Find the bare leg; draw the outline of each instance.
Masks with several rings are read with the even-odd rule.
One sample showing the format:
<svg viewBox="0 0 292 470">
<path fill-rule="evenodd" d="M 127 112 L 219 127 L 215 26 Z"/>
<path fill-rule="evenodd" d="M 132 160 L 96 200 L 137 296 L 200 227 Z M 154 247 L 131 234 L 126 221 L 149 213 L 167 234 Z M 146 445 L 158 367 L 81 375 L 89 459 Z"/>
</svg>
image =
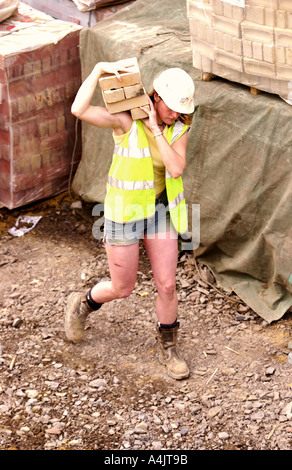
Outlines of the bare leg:
<svg viewBox="0 0 292 470">
<path fill-rule="evenodd" d="M 137 273 L 139 252 L 139 246 L 138 243 L 128 246 L 111 246 L 106 244 L 111 280 L 107 282 L 100 282 L 91 289 L 91 300 L 95 301 L 99 307 L 102 303 L 110 301 L 114 299 L 126 297 L 130 295 L 135 285 Z M 86 318 L 96 308 L 88 303 L 88 299 L 85 294 L 78 292 L 73 292 L 68 298 L 65 314 L 65 332 L 68 339 L 76 344 L 82 340 L 84 335 Z"/>
<path fill-rule="evenodd" d="M 176 273 L 178 253 L 178 248 L 177 239 L 173 234 L 171 238 L 170 232 L 165 234 L 164 239 L 160 239 L 157 235 L 155 238 L 149 238 L 145 237 L 144 242 L 151 264 L 155 283 L 157 288 L 156 314 L 159 322 L 169 324 L 173 323 L 176 319 L 177 315 L 178 303 L 176 288 Z"/>
<path fill-rule="evenodd" d="M 178 302 L 176 288 L 176 274 L 178 250 L 177 239 L 168 232 L 163 239 L 159 239 L 157 235 L 155 239 L 149 238 L 145 238 L 144 242 L 151 262 L 154 278 L 158 292 L 156 306 L 157 321 L 164 325 L 156 327 L 159 349 L 159 359 L 161 363 L 167 367 L 168 374 L 173 378 L 178 380 L 183 379 L 189 376 L 189 369 L 184 359 L 181 357 L 177 348 L 177 338 L 179 323 L 175 323 L 178 311 Z"/>
<path fill-rule="evenodd" d="M 139 254 L 139 244 L 137 243 L 127 246 L 116 246 L 105 243 L 111 280 L 98 283 L 91 289 L 91 295 L 94 301 L 100 303 L 108 302 L 115 299 L 127 297 L 130 295 L 135 285 L 137 274 Z"/>
</svg>

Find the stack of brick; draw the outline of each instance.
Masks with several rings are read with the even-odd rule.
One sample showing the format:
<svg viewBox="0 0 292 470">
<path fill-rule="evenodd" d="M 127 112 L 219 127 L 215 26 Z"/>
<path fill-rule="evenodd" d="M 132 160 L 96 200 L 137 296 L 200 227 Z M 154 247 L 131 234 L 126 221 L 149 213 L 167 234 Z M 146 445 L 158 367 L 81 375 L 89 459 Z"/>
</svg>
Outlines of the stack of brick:
<svg viewBox="0 0 292 470">
<path fill-rule="evenodd" d="M 13 27 L 19 22 L 25 22 L 25 28 L 2 36 L 0 47 L 0 203 L 10 209 L 44 198 L 53 196 L 67 189 L 70 174 L 73 174 L 81 157 L 80 135 L 73 153 L 76 136 L 75 118 L 71 115 L 71 105 L 81 82 L 81 70 L 79 54 L 79 39 L 80 27 L 55 20 L 39 21 L 39 26 L 35 25 L 38 12 L 27 7 L 24 11 L 20 10 Z M 29 27 L 30 14 L 35 26 Z M 42 41 L 43 33 L 46 39 Z M 51 39 L 47 39 L 47 33 Z"/>
<path fill-rule="evenodd" d="M 192 40 L 193 58 L 193 65 L 205 74 L 212 74 L 262 90 L 289 98 L 289 89 L 292 83 L 292 0 L 187 0 L 188 15 Z"/>
<path fill-rule="evenodd" d="M 124 111 L 130 111 L 133 120 L 147 118 L 147 114 L 139 107 L 145 107 L 149 109 L 148 98 L 142 83 L 141 76 L 138 63 L 136 57 L 119 61 L 121 67 L 129 69 L 129 71 L 121 71 L 120 74 L 121 81 L 113 74 L 103 74 L 99 80 L 99 84 L 102 91 L 103 98 L 107 109 L 111 114 Z"/>
<path fill-rule="evenodd" d="M 93 3 L 91 8 L 79 9 L 72 0 L 23 0 L 23 2 L 31 7 L 39 10 L 57 19 L 74 23 L 86 28 L 88 28 L 128 6 L 132 4 L 135 0 L 124 1 L 117 4 L 114 2 L 112 7 L 110 0 L 108 5 L 100 7 Z"/>
</svg>

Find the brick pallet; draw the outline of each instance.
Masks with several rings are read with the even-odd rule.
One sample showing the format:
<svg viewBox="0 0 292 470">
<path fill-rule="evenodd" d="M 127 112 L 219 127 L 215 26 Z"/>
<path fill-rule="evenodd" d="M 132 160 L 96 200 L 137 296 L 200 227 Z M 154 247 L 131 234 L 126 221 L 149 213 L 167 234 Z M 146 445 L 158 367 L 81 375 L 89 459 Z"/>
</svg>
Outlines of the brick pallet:
<svg viewBox="0 0 292 470">
<path fill-rule="evenodd" d="M 202 71 L 202 79 L 209 80 L 214 76 L 219 76 L 251 87 L 252 93 L 261 90 L 277 94 L 287 99 L 290 98 L 292 79 L 292 0 L 187 0 L 187 5 L 193 52 L 193 66 Z"/>
<path fill-rule="evenodd" d="M 24 11 L 21 7 L 16 18 L 12 16 L 11 21 L 16 20 L 16 24 L 20 24 L 20 28 L 9 35 L 3 34 L 0 45 L 0 204 L 10 209 L 44 198 L 55 195 L 67 189 L 70 172 L 73 174 L 81 157 L 80 128 L 76 134 L 76 122 L 71 113 L 71 105 L 81 82 L 81 68 L 79 56 L 79 39 L 80 27 L 59 21 L 40 16 L 39 26 L 34 24 L 31 29 L 27 23 L 29 14 L 34 22 L 39 13 L 25 5 Z M 42 34 L 47 35 L 47 31 L 56 31 L 55 42 L 45 39 L 42 44 Z M 72 163 L 73 148 L 76 136 L 78 142 Z M 21 24 L 23 16 L 27 26 L 22 33 Z M 18 41 L 23 44 L 15 48 L 10 45 Z M 31 40 L 33 36 L 36 44 Z M 38 47 L 38 42 L 43 45 Z"/>
</svg>

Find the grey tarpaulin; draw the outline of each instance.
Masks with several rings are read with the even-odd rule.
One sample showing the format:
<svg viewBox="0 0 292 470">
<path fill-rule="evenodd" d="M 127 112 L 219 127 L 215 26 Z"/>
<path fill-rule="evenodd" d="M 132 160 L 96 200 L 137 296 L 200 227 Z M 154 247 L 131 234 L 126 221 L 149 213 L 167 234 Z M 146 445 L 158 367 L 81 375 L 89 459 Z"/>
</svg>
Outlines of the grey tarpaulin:
<svg viewBox="0 0 292 470">
<path fill-rule="evenodd" d="M 247 87 L 217 78 L 209 82 L 201 82 L 200 72 L 192 67 L 192 54 L 185 0 L 137 0 L 134 4 L 92 27 L 81 32 L 81 59 L 84 79 L 98 61 L 111 61 L 134 56 L 138 57 L 143 81 L 147 91 L 151 89 L 152 77 L 161 70 L 168 67 L 179 66 L 189 72 L 195 81 L 196 89 L 195 95 L 196 109 L 188 143 L 187 167 L 183 175 L 187 205 L 200 204 L 200 246 L 193 254 L 213 271 L 218 285 L 230 292 L 234 292 L 268 322 L 280 319 L 292 304 L 292 107 L 277 96 L 268 94 L 252 95 Z M 108 169 L 111 161 L 113 146 L 110 130 L 98 129 L 83 123 L 83 156 L 73 182 L 73 191 L 88 202 L 103 202 Z M 97 88 L 93 103 L 102 104 L 101 94 Z"/>
</svg>

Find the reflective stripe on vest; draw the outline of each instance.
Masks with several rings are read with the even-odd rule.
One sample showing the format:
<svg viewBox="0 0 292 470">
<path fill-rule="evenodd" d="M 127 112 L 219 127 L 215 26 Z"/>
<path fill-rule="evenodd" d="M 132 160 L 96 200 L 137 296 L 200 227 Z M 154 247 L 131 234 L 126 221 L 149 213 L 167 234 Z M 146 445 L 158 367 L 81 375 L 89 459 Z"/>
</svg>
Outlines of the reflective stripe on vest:
<svg viewBox="0 0 292 470">
<path fill-rule="evenodd" d="M 108 184 L 113 187 L 119 189 L 121 189 L 127 191 L 141 190 L 154 189 L 154 181 L 130 181 L 120 180 L 109 176 L 108 179 Z"/>
<path fill-rule="evenodd" d="M 118 155 L 122 157 L 129 158 L 138 158 L 138 159 L 147 157 L 151 157 L 150 150 L 149 148 L 135 149 L 134 150 L 124 147 L 120 147 L 117 145 L 115 145 L 114 152 L 115 155 Z"/>
<path fill-rule="evenodd" d="M 169 203 L 169 208 L 170 210 L 174 209 L 185 199 L 184 192 L 182 192 L 178 194 L 174 200 L 170 200 Z"/>
</svg>

